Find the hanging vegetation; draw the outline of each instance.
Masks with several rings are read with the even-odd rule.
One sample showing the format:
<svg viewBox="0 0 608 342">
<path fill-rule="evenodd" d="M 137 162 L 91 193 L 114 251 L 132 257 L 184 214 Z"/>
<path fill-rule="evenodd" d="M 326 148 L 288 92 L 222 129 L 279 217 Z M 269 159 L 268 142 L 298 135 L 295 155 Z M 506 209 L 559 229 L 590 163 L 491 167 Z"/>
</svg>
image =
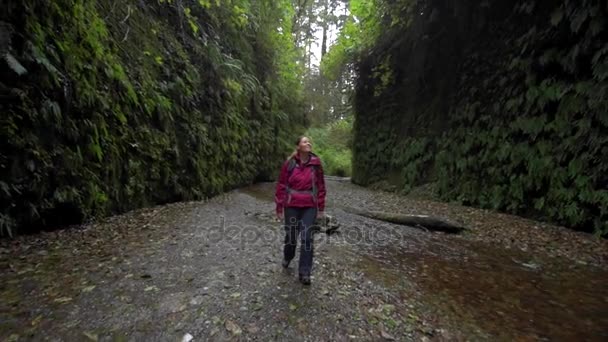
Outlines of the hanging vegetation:
<svg viewBox="0 0 608 342">
<path fill-rule="evenodd" d="M 608 23 L 608 8 L 603 1 L 512 1 L 497 0 L 477 2 L 425 0 L 413 1 L 389 1 L 378 0 L 365 3 L 373 9 L 359 8 L 351 24 L 346 26 L 335 48 L 324 63 L 328 71 L 337 70 L 344 63 L 353 63 L 357 70 L 353 157 L 353 180 L 362 185 L 388 179 L 406 192 L 420 184 L 434 182 L 442 199 L 548 220 L 599 234 L 608 234 Z"/>
<path fill-rule="evenodd" d="M 305 123 L 301 98 L 301 67 L 296 64 L 297 54 L 291 32 L 293 10 L 289 1 L 212 0 L 160 0 L 156 1 L 80 0 L 28 1 L 8 0 L 0 12 L 0 92 L 2 114 L 0 127 L 0 233 L 9 234 L 35 227 L 78 223 L 89 219 L 157 203 L 204 198 L 257 179 L 271 179 L 291 143 L 293 132 L 303 131 Z"/>
</svg>

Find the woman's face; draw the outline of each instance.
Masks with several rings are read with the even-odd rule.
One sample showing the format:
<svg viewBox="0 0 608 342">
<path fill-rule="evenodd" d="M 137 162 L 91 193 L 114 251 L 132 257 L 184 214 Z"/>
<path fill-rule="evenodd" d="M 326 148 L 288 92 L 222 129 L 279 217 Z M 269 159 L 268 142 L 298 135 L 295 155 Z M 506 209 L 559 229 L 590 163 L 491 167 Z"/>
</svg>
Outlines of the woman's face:
<svg viewBox="0 0 608 342">
<path fill-rule="evenodd" d="M 297 150 L 300 152 L 311 152 L 312 148 L 312 145 L 310 141 L 307 137 L 303 137 L 300 141 L 297 147 Z"/>
</svg>

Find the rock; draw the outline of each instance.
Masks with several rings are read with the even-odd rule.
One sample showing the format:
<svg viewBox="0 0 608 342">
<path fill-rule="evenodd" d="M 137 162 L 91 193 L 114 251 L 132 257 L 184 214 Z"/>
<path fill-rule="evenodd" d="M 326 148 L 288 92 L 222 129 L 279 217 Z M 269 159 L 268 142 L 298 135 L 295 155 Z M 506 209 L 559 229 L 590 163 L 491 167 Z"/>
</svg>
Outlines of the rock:
<svg viewBox="0 0 608 342">
<path fill-rule="evenodd" d="M 328 215 L 326 214 L 324 217 L 319 219 L 315 220 L 314 225 L 318 227 L 318 231 L 323 233 L 330 234 L 334 233 L 340 226 L 340 224 L 334 216 Z"/>
<path fill-rule="evenodd" d="M 204 297 L 202 295 L 198 295 L 194 297 L 189 301 L 190 305 L 197 306 L 203 303 Z"/>
</svg>

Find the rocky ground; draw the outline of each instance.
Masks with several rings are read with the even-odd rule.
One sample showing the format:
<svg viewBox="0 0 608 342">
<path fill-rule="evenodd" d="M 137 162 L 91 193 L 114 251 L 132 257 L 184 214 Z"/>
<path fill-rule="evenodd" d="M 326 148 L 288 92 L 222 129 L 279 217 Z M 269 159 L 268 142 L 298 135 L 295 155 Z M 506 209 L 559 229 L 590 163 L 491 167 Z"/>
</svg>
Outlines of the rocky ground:
<svg viewBox="0 0 608 342">
<path fill-rule="evenodd" d="M 234 191 L 205 202 L 180 203 L 139 210 L 90 225 L 0 241 L 0 340 L 105 341 L 259 340 L 336 341 L 365 340 L 608 340 L 608 242 L 585 234 L 507 215 L 365 189 L 344 182 L 328 181 L 328 212 L 342 224 L 338 235 L 317 234 L 312 285 L 306 288 L 297 281 L 297 257 L 287 271 L 280 267 L 283 233 L 279 223 L 273 221 L 272 184 L 261 184 Z M 344 206 L 405 213 L 432 214 L 471 228 L 463 235 L 448 235 L 384 223 L 347 213 Z"/>
</svg>

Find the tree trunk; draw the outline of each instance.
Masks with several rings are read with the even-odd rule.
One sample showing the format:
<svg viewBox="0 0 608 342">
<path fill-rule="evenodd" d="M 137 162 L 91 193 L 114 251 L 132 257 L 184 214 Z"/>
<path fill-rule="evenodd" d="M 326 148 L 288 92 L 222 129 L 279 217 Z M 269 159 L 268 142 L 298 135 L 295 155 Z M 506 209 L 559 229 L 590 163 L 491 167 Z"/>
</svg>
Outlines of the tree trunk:
<svg viewBox="0 0 608 342">
<path fill-rule="evenodd" d="M 302 29 L 302 20 L 303 16 L 306 12 L 306 8 L 308 4 L 308 0 L 304 0 L 302 1 L 298 1 L 297 10 L 292 19 L 292 33 L 294 36 L 294 42 L 297 47 L 299 47 L 300 36 Z"/>
<path fill-rule="evenodd" d="M 322 37 L 321 56 L 321 61 L 327 51 L 327 40 L 328 20 L 328 1 L 326 1 L 324 6 L 323 19 L 323 33 Z"/>
</svg>

